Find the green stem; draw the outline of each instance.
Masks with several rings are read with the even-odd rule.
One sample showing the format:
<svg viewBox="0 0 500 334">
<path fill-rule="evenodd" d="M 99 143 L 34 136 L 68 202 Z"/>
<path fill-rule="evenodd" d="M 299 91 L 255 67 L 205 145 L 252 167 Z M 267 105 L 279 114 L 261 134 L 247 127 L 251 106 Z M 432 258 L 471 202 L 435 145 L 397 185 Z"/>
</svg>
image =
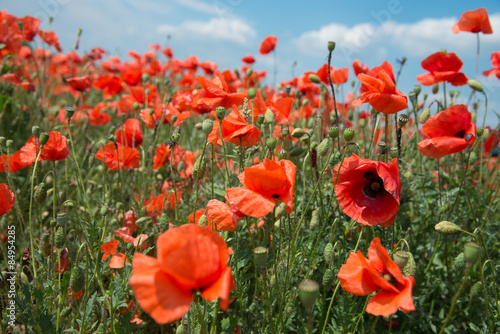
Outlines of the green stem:
<svg viewBox="0 0 500 334">
<path fill-rule="evenodd" d="M 439 332 L 439 334 L 445 333 L 444 332 L 446 327 L 451 319 L 452 314 L 455 306 L 461 293 L 465 286 L 468 279 L 470 272 L 471 267 L 468 264 L 467 266 L 463 280 L 453 298 L 451 305 L 444 323 L 443 324 Z"/>
</svg>

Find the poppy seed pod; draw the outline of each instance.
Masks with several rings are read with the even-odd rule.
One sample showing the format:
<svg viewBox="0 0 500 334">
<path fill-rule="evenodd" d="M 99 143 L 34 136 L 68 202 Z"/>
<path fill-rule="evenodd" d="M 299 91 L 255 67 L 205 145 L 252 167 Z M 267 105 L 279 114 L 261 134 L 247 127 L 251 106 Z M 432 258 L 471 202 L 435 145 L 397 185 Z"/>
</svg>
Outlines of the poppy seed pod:
<svg viewBox="0 0 500 334">
<path fill-rule="evenodd" d="M 72 107 L 66 107 L 65 112 L 66 110 L 66 116 L 69 121 L 73 116 L 75 112 L 74 108 Z"/>
<path fill-rule="evenodd" d="M 61 212 L 56 215 L 56 219 L 60 226 L 65 226 L 67 223 L 67 214 L 63 212 Z"/>
<path fill-rule="evenodd" d="M 38 126 L 32 126 L 32 134 L 37 137 L 39 136 L 40 132 L 40 127 Z"/>
<path fill-rule="evenodd" d="M 283 149 L 280 149 L 278 153 L 278 157 L 281 161 L 282 160 L 287 158 L 287 151 Z"/>
<path fill-rule="evenodd" d="M 334 51 L 336 44 L 334 41 L 329 41 L 327 45 L 329 51 L 332 52 Z"/>
<path fill-rule="evenodd" d="M 286 85 L 285 87 L 285 91 L 287 95 L 288 96 L 289 96 L 291 89 L 291 85 Z"/>
<path fill-rule="evenodd" d="M 248 89 L 247 92 L 248 97 L 253 100 L 254 99 L 256 95 L 256 91 L 255 88 L 252 87 Z"/>
<path fill-rule="evenodd" d="M 276 145 L 277 143 L 275 138 L 274 138 L 271 137 L 266 140 L 266 145 L 269 150 L 269 151 L 273 151 L 276 147 Z"/>
<path fill-rule="evenodd" d="M 178 116 L 176 115 L 172 115 L 171 119 L 171 123 L 174 124 L 175 124 L 178 118 Z"/>
<path fill-rule="evenodd" d="M 334 139 L 338 137 L 339 133 L 339 129 L 336 125 L 335 127 L 330 127 L 328 131 L 328 134 L 330 138 Z"/>
<path fill-rule="evenodd" d="M 212 132 L 213 128 L 213 121 L 209 119 L 205 119 L 203 122 L 202 126 L 202 130 L 205 135 L 209 135 Z"/>
<path fill-rule="evenodd" d="M 460 227 L 453 223 L 448 221 L 441 221 L 441 222 L 435 225 L 435 230 L 439 233 L 445 235 L 452 235 L 459 234 L 461 231 Z"/>
<path fill-rule="evenodd" d="M 176 143 L 178 142 L 180 137 L 180 133 L 176 132 L 174 132 L 171 136 L 171 140 Z"/>
<path fill-rule="evenodd" d="M 396 158 L 400 155 L 399 154 L 398 148 L 394 147 L 391 147 L 390 150 L 390 157 L 392 158 Z"/>
<path fill-rule="evenodd" d="M 0 148 L 5 145 L 6 139 L 5 137 L 1 136 L 0 137 Z"/>
<path fill-rule="evenodd" d="M 476 131 L 477 138 L 478 136 L 479 138 L 482 137 L 485 132 L 484 128 L 477 128 Z M 488 132 L 487 134 L 489 134 Z M 485 137 L 487 137 L 486 135 Z"/>
<path fill-rule="evenodd" d="M 310 73 L 308 77 L 311 82 L 318 84 L 322 83 L 321 82 L 320 78 L 315 74 L 314 73 Z"/>
<path fill-rule="evenodd" d="M 402 128 L 408 123 L 409 119 L 408 115 L 406 114 L 400 114 L 398 118 L 399 124 L 399 128 Z"/>
<path fill-rule="evenodd" d="M 225 115 L 225 108 L 223 107 L 217 107 L 216 110 L 216 115 L 218 120 L 221 121 L 224 119 Z"/>
<path fill-rule="evenodd" d="M 470 265 L 474 264 L 477 260 L 480 254 L 480 249 L 479 245 L 473 242 L 469 242 L 464 245 L 464 256 L 465 262 L 469 265 Z"/>
<path fill-rule="evenodd" d="M 267 248 L 258 246 L 260 247 L 257 247 L 253 250 L 255 263 L 258 268 L 265 268 L 267 262 L 268 250 Z"/>
<path fill-rule="evenodd" d="M 299 284 L 299 296 L 301 301 L 305 308 L 307 313 L 310 314 L 312 313 L 312 310 L 317 300 L 319 287 L 318 283 L 312 280 L 306 280 Z"/>
<path fill-rule="evenodd" d="M 403 270 L 405 268 L 409 261 L 410 256 L 409 255 L 407 252 L 401 250 L 397 250 L 393 255 L 393 259 L 400 269 L 401 270 Z"/>
<path fill-rule="evenodd" d="M 347 128 L 346 130 L 345 128 L 343 135 L 344 135 L 344 139 L 348 142 L 349 142 L 353 139 L 355 134 L 355 130 L 352 128 Z"/>
</svg>

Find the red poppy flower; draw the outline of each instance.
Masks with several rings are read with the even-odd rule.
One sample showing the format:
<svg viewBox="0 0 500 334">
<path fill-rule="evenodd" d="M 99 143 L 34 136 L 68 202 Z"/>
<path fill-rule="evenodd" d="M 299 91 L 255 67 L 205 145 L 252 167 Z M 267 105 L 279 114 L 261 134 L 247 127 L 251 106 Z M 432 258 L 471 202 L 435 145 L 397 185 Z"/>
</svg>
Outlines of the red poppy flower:
<svg viewBox="0 0 500 334">
<path fill-rule="evenodd" d="M 486 125 L 485 130 L 487 130 L 489 134 L 488 138 L 484 144 L 484 153 L 485 155 L 489 154 L 490 151 L 493 150 L 498 147 L 498 146 L 500 142 L 500 132 L 488 126 L 487 127 Z"/>
<path fill-rule="evenodd" d="M 0 183 L 0 216 L 2 216 L 9 212 L 12 207 L 14 204 L 15 200 L 15 196 L 14 194 L 7 185 L 2 183 L 1 185 Z"/>
<path fill-rule="evenodd" d="M 265 102 L 260 91 L 258 89 L 252 105 L 254 109 L 253 117 L 255 122 L 260 114 L 265 115 L 265 113 L 268 109 L 271 110 L 274 116 L 274 119 L 277 124 L 284 124 L 289 121 L 288 117 L 289 117 L 295 99 L 291 97 L 285 97 L 277 98 L 276 96 L 268 97 Z"/>
<path fill-rule="evenodd" d="M 69 149 L 67 145 L 67 138 L 57 131 L 52 131 L 47 134 L 49 134 L 49 138 L 47 142 L 43 147 L 39 160 L 40 161 L 58 161 L 66 159 L 70 153 Z M 40 149 L 40 143 L 37 138 L 35 151 L 35 140 L 33 135 L 24 146 L 20 149 L 20 153 L 19 158 L 21 162 L 27 165 L 35 162 L 38 153 Z"/>
<path fill-rule="evenodd" d="M 345 159 L 339 171 L 339 165 L 335 168 L 333 179 L 334 184 L 339 172 L 337 183 L 335 186 L 335 194 L 340 207 L 344 213 L 360 224 L 373 226 L 374 225 L 380 225 L 386 227 L 392 225 L 394 221 L 399 208 L 401 187 L 398 163 L 396 158 L 389 163 L 385 163 L 361 158 L 354 154 L 350 157 Z"/>
<path fill-rule="evenodd" d="M 358 60 L 354 60 L 354 61 L 352 64 L 353 69 L 356 76 L 357 76 L 361 73 L 366 74 L 369 70 L 369 69 L 368 65 L 365 64 Z"/>
<path fill-rule="evenodd" d="M 231 92 L 228 84 L 220 71 L 216 71 L 213 80 L 211 81 L 203 77 L 197 77 L 196 79 L 203 89 L 200 93 L 193 98 L 192 108 L 197 109 L 199 104 L 206 105 L 211 110 L 213 110 L 220 106 L 227 108 L 231 107 L 234 104 L 238 106 L 242 105 L 247 94 L 241 93 Z"/>
<path fill-rule="evenodd" d="M 33 38 L 36 36 L 41 20 L 28 15 L 24 17 L 20 20 L 23 24 L 23 30 L 22 30 L 24 37 L 27 41 L 33 41 Z"/>
<path fill-rule="evenodd" d="M 493 52 L 490 59 L 491 59 L 491 63 L 494 68 L 486 71 L 483 71 L 483 75 L 486 76 L 496 75 L 499 80 L 500 78 L 500 51 L 497 51 Z"/>
<path fill-rule="evenodd" d="M 108 114 L 107 113 L 103 113 L 102 111 L 106 106 L 106 104 L 102 102 L 99 102 L 89 112 L 89 121 L 90 125 L 95 126 L 103 126 L 109 123 L 110 122 L 112 117 Z"/>
<path fill-rule="evenodd" d="M 349 71 L 347 67 L 345 67 L 335 70 L 331 65 L 330 67 L 330 74 L 332 81 L 333 84 L 341 84 L 347 82 L 349 74 Z M 323 64 L 323 65 L 316 73 L 320 79 L 320 80 L 326 84 L 329 84 L 328 73 L 328 66 L 327 64 Z"/>
<path fill-rule="evenodd" d="M 66 81 L 73 89 L 81 92 L 85 91 L 89 91 L 91 87 L 91 81 L 89 76 L 84 76 L 82 77 L 78 77 L 68 78 Z"/>
<path fill-rule="evenodd" d="M 242 61 L 247 64 L 253 64 L 255 62 L 255 58 L 251 55 L 246 55 L 246 56 L 242 58 Z"/>
<path fill-rule="evenodd" d="M 137 149 L 133 149 L 129 147 L 121 145 L 120 143 L 115 144 L 112 141 L 99 149 L 95 156 L 98 159 L 105 162 L 105 165 L 112 170 L 116 170 L 126 168 L 126 169 L 135 168 L 139 168 L 140 159 L 140 155 Z"/>
<path fill-rule="evenodd" d="M 200 66 L 203 70 L 206 75 L 208 75 L 213 74 L 216 70 L 218 65 L 214 62 L 206 61 L 200 64 Z"/>
<path fill-rule="evenodd" d="M 259 48 L 259 53 L 263 55 L 266 55 L 273 51 L 277 43 L 277 38 L 273 36 L 267 36 L 262 42 Z"/>
<path fill-rule="evenodd" d="M 491 34 L 493 33 L 486 8 L 478 8 L 478 9 L 470 11 L 463 13 L 458 22 L 453 26 L 452 30 L 455 34 L 461 31 L 466 32 L 470 32 L 477 33 L 481 32 L 485 34 Z"/>
<path fill-rule="evenodd" d="M 403 277 L 400 269 L 390 257 L 386 249 L 382 247 L 379 237 L 372 240 L 368 252 L 368 259 L 364 257 L 361 251 L 355 253 L 351 252 L 346 262 L 341 268 L 338 274 L 341 286 L 344 290 L 352 294 L 360 296 L 365 296 L 377 291 L 382 290 L 370 298 L 366 308 L 366 312 L 376 316 L 388 316 L 397 312 L 398 308 L 406 312 L 414 311 L 415 307 L 412 298 L 412 289 L 415 283 L 415 279 L 409 276 Z"/>
<path fill-rule="evenodd" d="M 422 141 L 418 143 L 418 147 L 421 152 L 427 156 L 433 158 L 440 158 L 446 155 L 456 153 L 461 151 L 474 143 L 476 132 L 476 125 L 471 122 L 471 114 L 468 110 L 466 105 L 455 105 L 429 118 L 422 127 L 422 131 L 430 138 Z"/>
<path fill-rule="evenodd" d="M 0 172 L 6 172 L 7 170 L 10 172 L 15 172 L 27 166 L 20 158 L 20 151 L 15 151 L 14 155 L 10 155 L 4 154 L 0 157 Z M 9 165 L 9 168 L 6 168 L 6 165 Z"/>
<path fill-rule="evenodd" d="M 166 144 L 162 143 L 157 147 L 156 151 L 155 149 L 155 154 L 153 158 L 153 170 L 156 170 L 162 167 L 168 162 L 170 158 L 171 150 Z"/>
<path fill-rule="evenodd" d="M 110 73 L 99 76 L 93 83 L 93 87 L 103 90 L 103 95 L 104 99 L 108 99 L 115 95 L 120 93 L 123 90 L 122 81 L 119 77 L 111 73 Z"/>
<path fill-rule="evenodd" d="M 389 77 L 390 77 L 393 82 L 395 82 L 395 77 L 392 65 L 387 61 L 384 61 L 381 65 L 373 67 L 372 69 L 368 69 L 368 70 L 365 74 L 371 77 L 378 78 L 380 78 L 379 74 L 383 69 Z M 362 82 L 360 88 L 360 93 L 364 93 L 364 92 L 368 91 L 368 89 Z"/>
<path fill-rule="evenodd" d="M 123 145 L 134 148 L 142 145 L 143 141 L 143 137 L 141 129 L 139 120 L 131 118 L 126 120 L 124 124 L 116 130 L 114 134 L 116 137 L 117 142 Z"/>
<path fill-rule="evenodd" d="M 38 34 L 42 39 L 44 42 L 51 46 L 55 47 L 58 52 L 62 52 L 57 34 L 55 32 L 51 31 L 44 31 L 40 30 L 39 29 Z"/>
<path fill-rule="evenodd" d="M 416 77 L 419 82 L 423 85 L 428 86 L 438 83 L 444 82 L 448 82 L 455 86 L 466 85 L 468 79 L 463 72 L 459 72 L 463 65 L 463 64 L 459 57 L 454 53 L 444 53 L 440 51 L 433 54 L 423 60 L 421 64 L 423 68 L 432 73 L 425 73 Z"/>
<path fill-rule="evenodd" d="M 228 205 L 223 202 L 213 199 L 208 202 L 206 212 L 207 217 L 211 223 L 215 223 L 217 230 L 230 231 L 230 232 L 235 230 L 240 219 L 246 216 L 238 210 L 234 205 Z M 225 196 L 226 200 L 229 201 L 228 197 Z"/>
<path fill-rule="evenodd" d="M 150 257 L 136 252 L 132 264 L 132 275 L 129 282 L 142 309 L 146 312 L 158 323 L 168 323 L 178 320 L 188 312 L 194 295 L 194 290 L 200 290 L 202 296 L 209 301 L 221 298 L 220 306 L 222 310 L 226 310 L 229 302 L 229 294 L 235 287 L 231 269 L 227 264 L 229 257 L 228 248 L 224 240 L 214 231 L 208 228 L 193 224 L 187 224 L 171 229 L 160 235 L 157 241 L 157 258 Z"/>
<path fill-rule="evenodd" d="M 228 197 L 228 202 L 236 209 L 245 215 L 255 217 L 263 217 L 272 211 L 278 200 L 286 204 L 286 212 L 291 213 L 293 209 L 293 199 L 296 169 L 296 167 L 290 160 L 281 160 L 278 162 L 273 161 L 266 158 L 263 163 L 245 169 L 238 177 L 244 187 L 231 188 L 226 190 Z"/>
<path fill-rule="evenodd" d="M 162 50 L 162 52 L 166 57 L 171 58 L 174 56 L 173 53 L 172 49 L 170 47 L 166 47 L 166 48 Z"/>
<path fill-rule="evenodd" d="M 126 84 L 130 86 L 134 86 L 138 84 L 140 81 L 142 77 L 142 70 L 139 68 L 130 65 L 126 65 L 126 67 L 122 70 L 120 74 L 122 79 Z"/>
<path fill-rule="evenodd" d="M 364 92 L 355 100 L 351 102 L 353 106 L 358 107 L 367 102 L 376 110 L 385 114 L 393 114 L 408 107 L 407 98 L 400 90 L 396 88 L 394 82 L 383 68 L 378 74 L 378 78 L 366 75 L 361 73 L 357 77 L 368 90 Z"/>
<path fill-rule="evenodd" d="M 222 121 L 222 134 L 224 142 L 230 142 L 236 145 L 241 145 L 245 147 L 254 146 L 260 138 L 261 132 L 255 125 L 249 124 L 234 104 L 232 110 Z M 221 133 L 218 121 L 214 121 L 212 131 L 208 137 L 208 141 L 217 144 L 222 144 L 220 137 L 220 133 Z M 214 116 L 215 112 L 213 112 Z"/>
<path fill-rule="evenodd" d="M 175 206 L 175 196 L 173 192 L 165 192 L 156 196 L 152 194 L 150 196 L 147 200 L 143 201 L 143 207 L 147 209 L 147 213 L 153 215 L 159 214 L 164 211 L 168 206 L 170 210 L 173 210 Z M 180 195 L 178 192 L 178 200 L 180 200 Z M 169 204 L 169 206 L 166 205 Z"/>
</svg>

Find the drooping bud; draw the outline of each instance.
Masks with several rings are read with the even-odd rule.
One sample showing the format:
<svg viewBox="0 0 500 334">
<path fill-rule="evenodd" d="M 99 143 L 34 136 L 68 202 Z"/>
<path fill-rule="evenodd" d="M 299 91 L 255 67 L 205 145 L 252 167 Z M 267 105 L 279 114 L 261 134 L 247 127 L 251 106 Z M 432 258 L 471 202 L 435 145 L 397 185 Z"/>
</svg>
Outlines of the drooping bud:
<svg viewBox="0 0 500 334">
<path fill-rule="evenodd" d="M 275 118 L 273 112 L 269 109 L 267 109 L 265 113 L 264 119 L 267 124 L 273 123 L 275 120 Z"/>
<path fill-rule="evenodd" d="M 348 142 L 349 142 L 353 139 L 355 134 L 355 130 L 352 128 L 348 128 L 344 130 L 344 139 Z"/>
<path fill-rule="evenodd" d="M 35 202 L 40 206 L 42 205 L 46 198 L 47 194 L 47 185 L 43 182 L 41 182 L 36 188 L 34 195 Z"/>
<path fill-rule="evenodd" d="M 413 91 L 417 96 L 420 94 L 422 87 L 421 85 L 415 85 Z"/>
<path fill-rule="evenodd" d="M 292 133 L 291 135 L 295 138 L 300 138 L 304 136 L 305 135 L 305 131 L 301 128 L 295 128 Z"/>
<path fill-rule="evenodd" d="M 431 109 L 427 108 L 422 111 L 423 112 L 419 115 L 418 122 L 421 124 L 423 124 L 429 119 L 430 115 L 430 110 Z"/>
<path fill-rule="evenodd" d="M 407 252 L 407 253 L 409 256 L 408 262 L 404 268 L 403 267 L 402 273 L 406 276 L 415 276 L 415 275 L 417 271 L 416 263 L 414 259 L 413 255 L 411 252 Z"/>
<path fill-rule="evenodd" d="M 268 253 L 268 249 L 264 247 L 258 246 L 260 247 L 256 247 L 253 251 L 254 255 L 254 259 L 255 263 L 258 268 L 263 268 L 266 266 Z"/>
<path fill-rule="evenodd" d="M 459 254 L 458 255 L 454 260 L 453 265 L 453 269 L 458 271 L 462 271 L 465 267 L 465 257 L 463 252 Z"/>
<path fill-rule="evenodd" d="M 57 249 L 61 249 L 64 247 L 65 239 L 64 233 L 64 229 L 63 227 L 59 227 L 56 232 L 55 235 L 54 240 L 54 244 Z"/>
<path fill-rule="evenodd" d="M 204 155 L 198 157 L 194 165 L 192 170 L 192 174 L 193 180 L 197 181 L 201 179 L 203 176 L 205 172 L 206 166 L 206 161 Z"/>
<path fill-rule="evenodd" d="M 305 151 L 306 153 L 307 149 L 301 146 L 296 146 L 292 148 L 288 153 L 291 157 L 296 157 L 302 155 Z"/>
<path fill-rule="evenodd" d="M 409 262 L 410 256 L 407 252 L 401 250 L 397 250 L 393 255 L 393 259 L 400 269 L 401 270 L 403 270 Z"/>
<path fill-rule="evenodd" d="M 469 265 L 470 265 L 474 264 L 477 260 L 480 254 L 480 249 L 479 245 L 473 242 L 469 242 L 464 245 L 464 256 L 465 262 Z"/>
<path fill-rule="evenodd" d="M 299 295 L 300 299 L 306 310 L 307 314 L 312 314 L 312 310 L 317 300 L 319 287 L 318 283 L 312 280 L 306 280 L 299 284 Z"/>
<path fill-rule="evenodd" d="M 472 300 L 478 297 L 483 289 L 483 285 L 481 281 L 477 281 L 472 287 L 470 291 L 470 299 Z"/>
<path fill-rule="evenodd" d="M 452 235 L 459 234 L 461 231 L 460 227 L 453 223 L 448 221 L 441 221 L 441 222 L 435 225 L 435 230 L 439 233 L 445 235 Z"/>
<path fill-rule="evenodd" d="M 469 79 L 467 83 L 473 89 L 480 92 L 484 92 L 483 86 L 479 82 L 475 80 Z"/>
<path fill-rule="evenodd" d="M 311 82 L 318 84 L 322 83 L 321 82 L 320 78 L 315 74 L 314 73 L 310 73 L 308 77 Z"/>
<path fill-rule="evenodd" d="M 207 226 L 208 224 L 208 218 L 206 214 L 204 214 L 199 218 L 198 223 L 198 225 L 201 226 Z"/>
<path fill-rule="evenodd" d="M 159 225 L 161 232 L 164 232 L 168 230 L 169 228 L 169 223 L 168 219 L 167 214 L 163 212 L 160 217 L 159 221 Z"/>
<path fill-rule="evenodd" d="M 318 145 L 317 150 L 318 154 L 320 157 L 324 157 L 328 152 L 328 151 L 330 144 L 330 139 L 328 138 L 324 138 L 320 144 Z"/>
<path fill-rule="evenodd" d="M 286 204 L 282 202 L 278 202 L 280 203 L 277 207 L 275 211 L 275 220 L 279 220 L 283 215 L 286 211 L 287 206 L 286 205 Z"/>
<path fill-rule="evenodd" d="M 313 231 L 318 227 L 319 221 L 319 216 L 318 214 L 319 208 L 318 208 L 312 212 L 312 215 L 311 220 L 309 225 L 309 229 L 312 231 Z"/>
</svg>

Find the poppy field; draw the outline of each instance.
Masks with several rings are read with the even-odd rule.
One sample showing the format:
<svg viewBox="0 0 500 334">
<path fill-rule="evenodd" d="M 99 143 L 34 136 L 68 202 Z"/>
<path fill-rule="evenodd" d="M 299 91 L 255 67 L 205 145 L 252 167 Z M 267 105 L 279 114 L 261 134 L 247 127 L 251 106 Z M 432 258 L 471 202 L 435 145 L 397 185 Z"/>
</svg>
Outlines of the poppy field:
<svg viewBox="0 0 500 334">
<path fill-rule="evenodd" d="M 337 45 L 333 40 L 324 46 L 325 64 L 272 86 L 272 74 L 259 70 L 254 55 L 245 55 L 238 70 L 219 69 L 217 62 L 200 61 L 196 55 L 179 60 L 171 47 L 154 44 L 143 54 L 129 50 L 126 60 L 99 48 L 79 50 L 80 30 L 72 50 L 62 53 L 57 33 L 41 26 L 41 20 L 30 16 L 18 17 L 0 10 L 0 289 L 1 333 L 212 333 L 500 333 L 500 268 L 499 125 L 486 124 L 490 92 L 477 79 L 481 76 L 500 78 L 500 51 L 478 56 L 491 58 L 491 67 L 464 74 L 460 55 L 443 49 L 421 59 L 422 74 L 414 78 L 414 90 L 405 93 L 397 87 L 406 59 L 369 68 L 362 60 L 355 60 L 350 68 L 338 68 L 332 59 Z M 494 33 L 485 7 L 465 12 L 450 30 L 458 34 L 476 34 L 478 43 L 482 35 Z M 271 57 L 279 45 L 278 37 L 268 36 L 254 52 Z"/>
</svg>

